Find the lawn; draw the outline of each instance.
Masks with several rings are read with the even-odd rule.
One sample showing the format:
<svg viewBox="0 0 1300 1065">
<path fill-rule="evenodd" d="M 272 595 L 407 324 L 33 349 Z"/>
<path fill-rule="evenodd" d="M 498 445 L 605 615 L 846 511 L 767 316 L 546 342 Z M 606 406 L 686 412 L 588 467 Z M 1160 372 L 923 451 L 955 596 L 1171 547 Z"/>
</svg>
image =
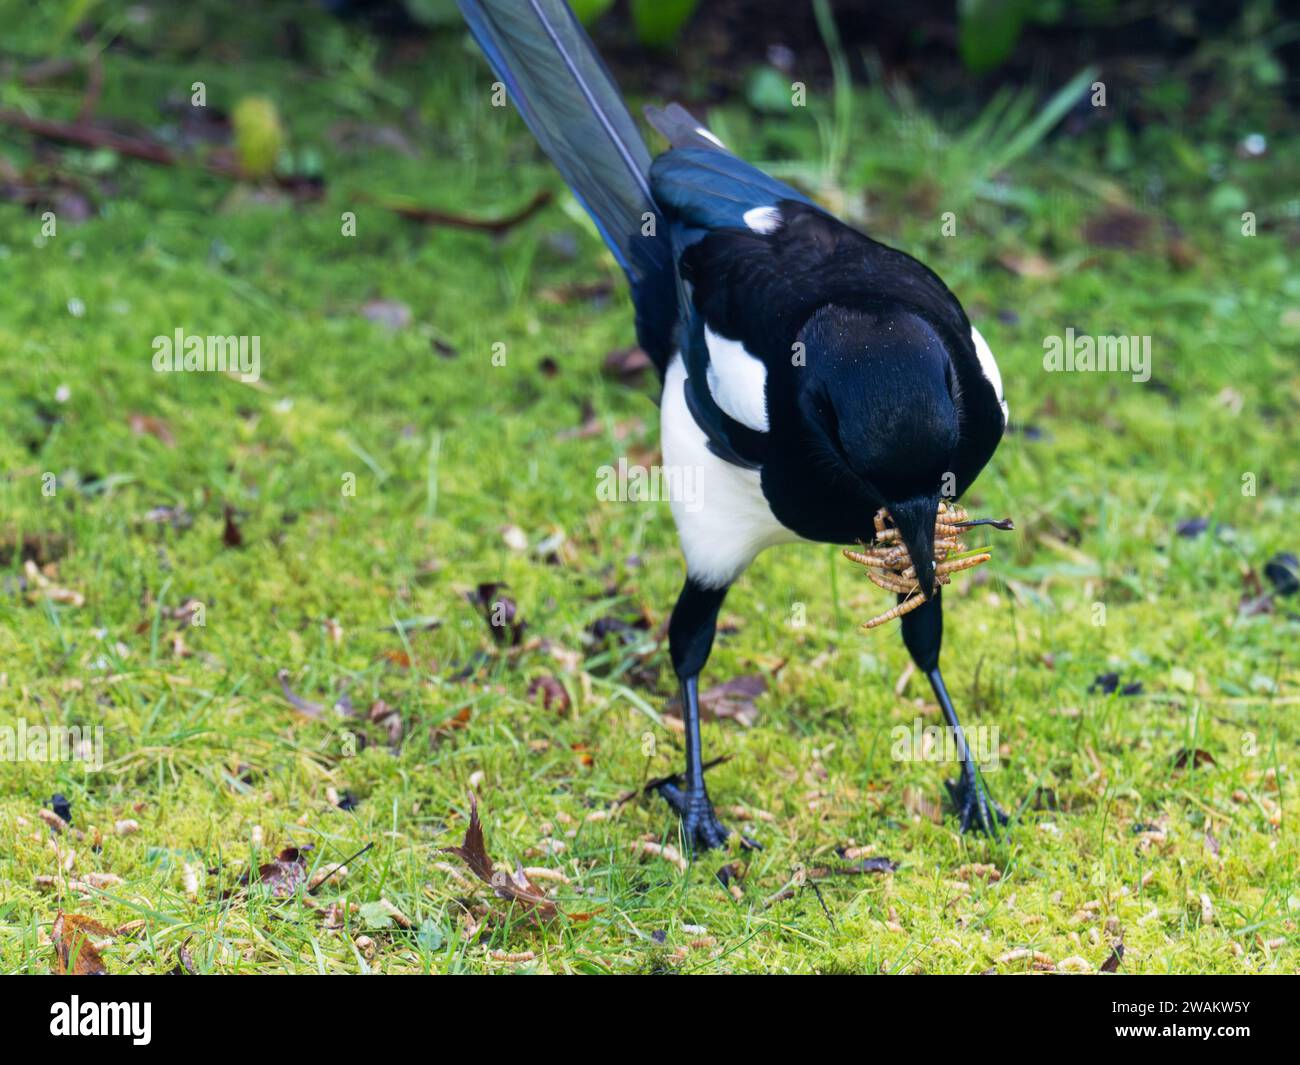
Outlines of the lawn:
<svg viewBox="0 0 1300 1065">
<path fill-rule="evenodd" d="M 455 35 L 383 62 L 365 32 L 325 20 L 296 62 L 278 57 L 274 30 L 214 26 L 201 7 L 154 31 L 159 49 L 105 52 L 97 113 L 206 146 L 227 132 L 187 107 L 196 80 L 217 112 L 252 94 L 275 101 L 298 174 L 325 176 L 321 196 L 44 141 L 0 125 L 0 185 L 37 184 L 41 202 L 0 205 L 0 726 L 103 726 L 103 766 L 0 760 L 0 972 L 48 973 L 55 916 L 75 912 L 118 932 L 101 951 L 109 972 L 170 973 L 182 955 L 200 972 L 1097 972 L 1295 972 L 1300 966 L 1296 746 L 1300 739 L 1300 596 L 1277 596 L 1264 568 L 1276 553 L 1300 550 L 1300 286 L 1295 195 L 1300 139 L 1279 120 L 1262 158 L 1234 150 L 1245 130 L 1226 122 L 1097 122 L 1039 137 L 1031 120 L 1050 93 L 942 118 L 878 88 L 813 89 L 807 107 L 760 116 L 738 101 L 710 116 L 734 147 L 935 268 L 961 299 L 1000 361 L 1013 427 L 966 502 L 979 515 L 1014 517 L 1017 532 L 992 534 L 994 561 L 949 589 L 945 674 L 967 725 L 996 729 L 997 766 L 985 778 L 1015 823 L 1000 841 L 958 834 L 941 785 L 952 765 L 897 757 L 895 732 L 942 722 L 893 627 L 859 628 L 890 602 L 832 547 L 796 545 L 766 552 L 732 591 L 704 685 L 761 677 L 764 692 L 704 725 L 711 791 L 725 817 L 764 848 L 676 861 L 677 823 L 643 784 L 679 768 L 681 743 L 663 628 L 683 575 L 667 505 L 597 500 L 601 466 L 657 461 L 653 380 L 603 367 L 634 339 L 618 270 L 512 110 L 492 107 L 488 70 Z M 259 337 L 260 376 L 154 372 L 154 338 L 176 332 Z M 1044 371 L 1044 341 L 1067 333 L 1150 337 L 1150 375 Z M 447 848 L 463 838 L 475 793 L 490 855 L 504 869 L 527 866 L 558 912 L 496 897 Z M 83 96 L 78 75 L 30 86 L 9 72 L 2 106 L 70 120 Z M 389 208 L 403 202 L 481 220 L 509 216 L 543 189 L 554 202 L 503 233 L 412 222 Z M 53 16 L 32 16 L 13 48 L 37 54 L 65 31 Z M 70 827 L 41 816 L 56 792 L 70 801 Z M 484 621 L 494 602 L 514 609 L 504 628 Z M 287 868 L 247 875 L 292 846 Z"/>
</svg>

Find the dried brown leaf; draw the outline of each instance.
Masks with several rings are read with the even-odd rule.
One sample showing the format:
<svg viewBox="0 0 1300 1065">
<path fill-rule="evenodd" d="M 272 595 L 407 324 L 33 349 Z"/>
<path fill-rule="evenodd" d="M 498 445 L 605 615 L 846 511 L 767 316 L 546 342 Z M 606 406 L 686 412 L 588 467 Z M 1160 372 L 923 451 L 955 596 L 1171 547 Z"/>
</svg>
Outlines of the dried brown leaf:
<svg viewBox="0 0 1300 1065">
<path fill-rule="evenodd" d="M 652 367 L 652 363 L 648 355 L 638 346 L 611 351 L 604 360 L 603 369 L 606 375 L 628 383 L 636 381 Z"/>
<path fill-rule="evenodd" d="M 1193 769 L 1205 766 L 1214 766 L 1218 764 L 1210 753 L 1202 749 L 1185 749 L 1179 752 L 1175 759 L 1174 764 L 1174 769 L 1185 769 L 1190 765 Z"/>
<path fill-rule="evenodd" d="M 1015 276 L 1037 279 L 1050 279 L 1056 277 L 1057 269 L 1045 256 L 1033 251 L 1020 252 L 1007 251 L 998 255 L 998 262 Z"/>
<path fill-rule="evenodd" d="M 1137 250 L 1147 245 L 1155 228 L 1155 219 L 1127 207 L 1110 207 L 1084 222 L 1083 235 L 1086 242 L 1096 247 Z"/>
<path fill-rule="evenodd" d="M 162 419 L 155 416 L 134 412 L 128 416 L 128 423 L 132 432 L 137 435 L 150 435 L 156 438 L 168 448 L 174 447 L 176 443 L 175 437 L 167 423 Z"/>
<path fill-rule="evenodd" d="M 243 547 L 243 535 L 236 518 L 236 513 L 233 507 L 226 505 L 223 510 L 223 527 L 222 542 L 226 547 L 235 548 Z"/>
<path fill-rule="evenodd" d="M 752 727 L 756 722 L 759 714 L 754 701 L 767 691 L 767 680 L 761 674 L 739 676 L 699 694 L 700 707 L 703 717 L 717 720 L 732 719 L 745 727 Z M 667 708 L 668 713 L 681 717 L 681 701 L 673 701 Z"/>
<path fill-rule="evenodd" d="M 307 845 L 301 848 L 291 847 L 283 849 L 275 859 L 260 866 L 258 870 L 258 880 L 269 887 L 273 897 L 284 898 L 292 896 L 305 881 L 307 877 L 307 855 L 312 846 Z"/>
<path fill-rule="evenodd" d="M 106 965 L 89 936 L 112 937 L 116 933 L 91 918 L 75 914 L 66 914 L 60 911 L 55 918 L 51 934 L 55 949 L 55 973 L 61 975 L 107 975 Z"/>
<path fill-rule="evenodd" d="M 518 903 L 538 921 L 547 921 L 555 917 L 558 911 L 554 903 L 528 877 L 518 865 L 512 875 L 496 869 L 486 850 L 476 796 L 470 795 L 471 807 L 470 820 L 461 845 L 443 848 L 442 851 L 459 857 L 476 877 L 490 886 L 497 897 Z"/>
<path fill-rule="evenodd" d="M 527 696 L 531 698 L 540 693 L 543 709 L 549 710 L 553 708 L 563 715 L 570 707 L 570 699 L 567 691 L 562 683 L 554 677 L 549 675 L 536 678 L 528 685 Z"/>
<path fill-rule="evenodd" d="M 526 623 L 520 618 L 516 602 L 510 597 L 501 593 L 507 586 L 498 582 L 486 582 L 478 585 L 474 591 L 466 594 L 467 601 L 477 608 L 487 622 L 494 640 L 502 646 L 517 646 L 522 643 Z"/>
</svg>

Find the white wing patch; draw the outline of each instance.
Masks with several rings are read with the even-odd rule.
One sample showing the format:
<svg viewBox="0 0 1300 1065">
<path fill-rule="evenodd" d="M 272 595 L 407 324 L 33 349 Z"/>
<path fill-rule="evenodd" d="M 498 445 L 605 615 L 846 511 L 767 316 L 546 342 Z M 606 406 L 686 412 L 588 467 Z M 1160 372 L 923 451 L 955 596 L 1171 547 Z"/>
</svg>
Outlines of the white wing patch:
<svg viewBox="0 0 1300 1065">
<path fill-rule="evenodd" d="M 972 339 L 982 372 L 986 378 L 992 385 L 1004 416 L 1004 423 L 1009 422 L 1009 408 L 1005 398 L 1002 380 L 998 366 L 989 346 L 977 329 L 972 326 Z"/>
<path fill-rule="evenodd" d="M 769 427 L 765 395 L 766 369 L 762 361 L 747 352 L 741 343 L 720 336 L 706 326 L 705 338 L 710 358 L 707 379 L 709 389 L 719 407 L 732 418 L 756 431 L 767 432 Z"/>
<path fill-rule="evenodd" d="M 690 499 L 672 498 L 671 505 L 689 575 L 708 587 L 725 587 L 742 573 L 761 550 L 776 544 L 794 542 L 802 539 L 775 519 L 762 491 L 760 472 L 731 465 L 709 450 L 706 436 L 688 410 L 684 389 L 687 376 L 681 356 L 674 356 L 666 375 L 661 406 L 661 438 L 664 464 L 669 470 L 691 471 L 697 493 Z"/>
<path fill-rule="evenodd" d="M 752 208 L 743 214 L 744 223 L 754 232 L 765 235 L 776 231 L 782 223 L 782 219 L 779 209 L 774 206 Z"/>
</svg>

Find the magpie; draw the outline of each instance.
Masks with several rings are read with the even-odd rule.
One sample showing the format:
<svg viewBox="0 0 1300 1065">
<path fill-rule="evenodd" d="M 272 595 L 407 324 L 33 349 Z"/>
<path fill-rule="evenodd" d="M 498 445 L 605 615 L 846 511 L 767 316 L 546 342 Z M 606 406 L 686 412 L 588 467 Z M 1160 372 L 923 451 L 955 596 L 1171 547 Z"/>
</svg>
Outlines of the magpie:
<svg viewBox="0 0 1300 1065">
<path fill-rule="evenodd" d="M 948 787 L 964 831 L 973 827 L 993 835 L 1008 818 L 984 790 L 941 673 L 942 601 L 935 561 L 935 528 L 941 502 L 959 499 L 991 458 L 1007 426 L 1008 411 L 999 370 L 989 347 L 939 276 L 918 261 L 851 228 L 796 190 L 740 159 L 680 105 L 646 109 L 646 118 L 671 146 L 653 160 L 610 74 L 564 0 L 456 0 L 470 30 L 521 116 L 592 219 L 630 283 L 637 337 L 661 378 L 660 425 L 664 466 L 696 472 L 696 499 L 670 501 L 687 572 L 668 626 L 670 658 L 680 685 L 685 731 L 685 772 L 657 787 L 681 818 L 684 840 L 692 850 L 723 846 L 731 831 L 720 821 L 708 794 L 700 735 L 699 679 L 714 641 L 718 615 L 729 588 L 763 549 L 786 542 L 869 543 L 877 538 L 876 512 L 885 509 L 906 552 L 922 604 L 901 617 L 903 641 L 917 667 L 926 675 L 955 739 L 962 772 Z"/>
</svg>

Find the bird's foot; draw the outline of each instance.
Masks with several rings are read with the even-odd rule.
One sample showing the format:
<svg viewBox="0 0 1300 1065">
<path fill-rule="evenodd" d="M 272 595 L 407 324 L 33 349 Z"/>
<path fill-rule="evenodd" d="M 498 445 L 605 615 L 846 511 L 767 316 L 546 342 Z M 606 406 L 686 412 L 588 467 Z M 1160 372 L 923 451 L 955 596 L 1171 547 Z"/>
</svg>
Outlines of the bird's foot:
<svg viewBox="0 0 1300 1065">
<path fill-rule="evenodd" d="M 708 796 L 707 789 L 684 787 L 672 781 L 665 781 L 657 785 L 656 790 L 679 815 L 681 819 L 683 835 L 688 849 L 693 854 L 704 850 L 725 847 L 733 831 L 720 821 Z M 747 837 L 740 836 L 741 844 L 748 849 L 761 849 L 760 845 Z"/>
<path fill-rule="evenodd" d="M 960 830 L 964 833 L 972 829 L 983 832 L 992 838 L 996 838 L 998 825 L 1005 826 L 1009 820 L 1008 816 L 988 794 L 973 765 L 964 762 L 961 774 L 956 780 L 945 781 L 945 786 L 960 818 Z"/>
</svg>

